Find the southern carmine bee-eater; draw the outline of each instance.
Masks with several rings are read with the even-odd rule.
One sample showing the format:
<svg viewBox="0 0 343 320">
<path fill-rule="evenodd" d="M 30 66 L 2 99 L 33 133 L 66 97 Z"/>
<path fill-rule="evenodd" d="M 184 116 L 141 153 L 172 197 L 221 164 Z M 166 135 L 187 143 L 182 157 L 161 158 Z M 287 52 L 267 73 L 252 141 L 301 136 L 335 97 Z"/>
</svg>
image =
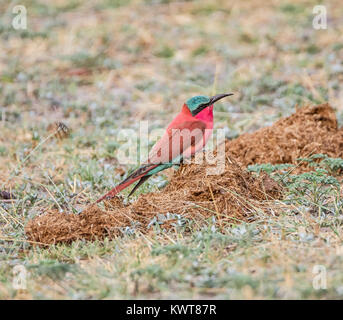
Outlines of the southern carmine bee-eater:
<svg viewBox="0 0 343 320">
<path fill-rule="evenodd" d="M 168 126 L 164 134 L 159 141 L 156 142 L 149 154 L 147 161 L 124 180 L 102 197 L 95 202 L 98 203 L 105 199 L 111 199 L 118 193 L 132 184 L 137 181 L 138 182 L 128 196 L 132 195 L 137 188 L 154 174 L 171 167 L 175 164 L 179 163 L 184 159 L 191 157 L 205 146 L 213 130 L 213 104 L 223 98 L 234 94 L 230 93 L 228 94 L 220 94 L 210 97 L 200 95 L 188 99 L 184 104 L 180 112 Z"/>
</svg>

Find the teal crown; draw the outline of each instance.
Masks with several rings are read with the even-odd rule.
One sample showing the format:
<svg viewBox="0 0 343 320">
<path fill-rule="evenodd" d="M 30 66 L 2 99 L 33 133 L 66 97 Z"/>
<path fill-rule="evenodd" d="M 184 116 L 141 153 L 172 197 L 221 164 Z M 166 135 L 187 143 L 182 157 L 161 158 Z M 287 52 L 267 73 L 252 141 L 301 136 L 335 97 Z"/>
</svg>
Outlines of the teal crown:
<svg viewBox="0 0 343 320">
<path fill-rule="evenodd" d="M 186 101 L 186 104 L 190 111 L 193 112 L 201 105 L 210 102 L 210 97 L 201 95 L 199 95 L 191 98 Z"/>
</svg>

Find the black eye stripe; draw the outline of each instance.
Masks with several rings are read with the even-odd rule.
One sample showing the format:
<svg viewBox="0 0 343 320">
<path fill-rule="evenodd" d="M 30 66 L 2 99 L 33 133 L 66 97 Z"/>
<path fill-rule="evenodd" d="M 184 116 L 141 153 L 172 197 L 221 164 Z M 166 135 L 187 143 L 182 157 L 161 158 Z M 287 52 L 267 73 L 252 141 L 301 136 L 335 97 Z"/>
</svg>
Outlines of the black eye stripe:
<svg viewBox="0 0 343 320">
<path fill-rule="evenodd" d="M 207 105 L 211 102 L 209 101 L 210 102 L 203 103 L 199 105 L 199 107 Z"/>
<path fill-rule="evenodd" d="M 192 115 L 194 116 L 204 109 L 211 104 L 211 101 L 209 101 L 209 102 L 201 104 L 194 110 L 192 111 Z"/>
</svg>

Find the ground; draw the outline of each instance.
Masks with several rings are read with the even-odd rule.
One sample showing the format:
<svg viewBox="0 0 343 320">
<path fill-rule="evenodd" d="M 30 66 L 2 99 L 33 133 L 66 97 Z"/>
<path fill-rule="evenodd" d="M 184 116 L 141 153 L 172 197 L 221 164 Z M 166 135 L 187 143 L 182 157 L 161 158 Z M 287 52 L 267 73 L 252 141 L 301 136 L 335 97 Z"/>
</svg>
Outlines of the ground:
<svg viewBox="0 0 343 320">
<path fill-rule="evenodd" d="M 226 128 L 227 139 L 271 124 L 276 120 L 295 111 L 296 106 L 329 102 L 335 109 L 339 124 L 343 124 L 343 9 L 339 0 L 323 1 L 206 1 L 131 0 L 67 1 L 25 0 L 20 2 L 27 10 L 27 30 L 14 30 L 11 24 L 13 18 L 12 9 L 18 2 L 0 3 L 0 190 L 12 193 L 16 200 L 0 199 L 0 298 L 59 299 L 139 298 L 150 299 L 196 298 L 241 299 L 272 299 L 343 298 L 343 275 L 341 271 L 343 257 L 341 220 L 312 214 L 300 200 L 296 208 L 298 214 L 280 207 L 275 215 L 261 214 L 254 222 L 231 225 L 220 232 L 211 222 L 185 230 L 162 233 L 157 230 L 148 234 L 129 234 L 110 240 L 90 242 L 78 241 L 68 245 L 59 245 L 42 248 L 27 241 L 23 230 L 29 219 L 52 210 L 80 210 L 114 186 L 121 178 L 121 171 L 132 170 L 136 165 L 119 164 L 115 156 L 120 144 L 115 136 L 121 128 L 139 129 L 139 120 L 148 120 L 151 128 L 164 127 L 179 110 L 183 102 L 193 95 L 234 92 L 233 97 L 217 105 L 215 111 L 215 128 Z M 318 4 L 326 6 L 328 15 L 326 30 L 313 29 L 313 7 Z M 167 179 L 162 174 L 146 183 L 140 192 L 156 191 Z M 66 124 L 69 134 L 56 136 L 56 121 Z M 340 191 L 333 201 L 341 215 L 342 196 Z M 16 282 L 21 275 L 25 276 L 25 284 L 22 289 L 16 289 Z M 322 197 L 319 207 L 329 199 Z"/>
</svg>

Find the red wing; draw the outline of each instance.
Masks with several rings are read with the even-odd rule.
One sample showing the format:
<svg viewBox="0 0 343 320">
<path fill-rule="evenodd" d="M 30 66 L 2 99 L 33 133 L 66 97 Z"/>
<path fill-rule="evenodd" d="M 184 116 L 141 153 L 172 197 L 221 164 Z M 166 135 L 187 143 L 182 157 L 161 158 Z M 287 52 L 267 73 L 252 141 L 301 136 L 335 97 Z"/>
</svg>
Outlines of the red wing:
<svg viewBox="0 0 343 320">
<path fill-rule="evenodd" d="M 151 151 L 149 155 L 149 163 L 163 163 L 170 162 L 178 156 L 183 153 L 191 147 L 193 149 L 197 145 L 204 139 L 204 135 L 206 127 L 206 124 L 201 121 L 195 120 L 193 121 L 185 121 L 174 127 L 168 128 L 163 136 L 154 146 Z M 198 150 L 191 151 L 192 154 Z"/>
</svg>

